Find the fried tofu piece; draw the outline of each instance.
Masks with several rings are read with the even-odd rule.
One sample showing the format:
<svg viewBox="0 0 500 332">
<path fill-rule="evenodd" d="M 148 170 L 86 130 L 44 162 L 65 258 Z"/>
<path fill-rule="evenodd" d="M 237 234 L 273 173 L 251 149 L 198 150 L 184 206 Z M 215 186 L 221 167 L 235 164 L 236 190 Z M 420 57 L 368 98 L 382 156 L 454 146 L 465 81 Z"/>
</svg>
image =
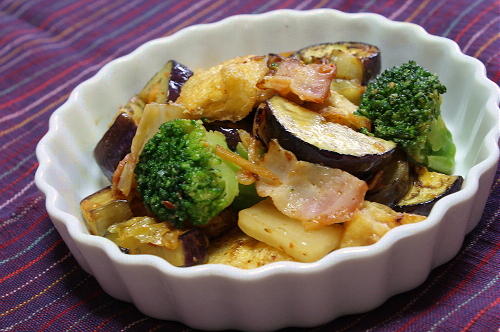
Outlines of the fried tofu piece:
<svg viewBox="0 0 500 332">
<path fill-rule="evenodd" d="M 185 106 L 194 118 L 206 118 L 210 120 L 224 120 L 237 121 L 242 119 L 248 115 L 254 106 L 262 101 L 265 96 L 265 91 L 261 90 L 256 87 L 256 83 L 266 74 L 268 70 L 265 57 L 249 55 L 242 57 L 237 57 L 205 70 L 198 71 L 187 81 L 183 87 L 180 95 L 176 102 Z"/>
<path fill-rule="evenodd" d="M 427 217 L 412 214 L 397 212 L 385 205 L 373 202 L 365 201 L 360 210 L 354 215 L 352 219 L 344 223 L 345 229 L 340 245 L 341 248 L 346 247 L 370 245 L 376 243 L 386 233 L 391 229 L 400 225 L 418 222 L 423 220 Z"/>
</svg>

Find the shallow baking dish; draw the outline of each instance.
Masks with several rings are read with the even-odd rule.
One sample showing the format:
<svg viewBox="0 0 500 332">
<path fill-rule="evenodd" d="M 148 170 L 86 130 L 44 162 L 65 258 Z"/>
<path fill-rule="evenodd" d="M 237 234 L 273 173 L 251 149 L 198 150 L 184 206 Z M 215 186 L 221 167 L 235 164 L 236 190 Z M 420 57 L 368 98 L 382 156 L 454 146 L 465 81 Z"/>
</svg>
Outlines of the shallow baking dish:
<svg viewBox="0 0 500 332">
<path fill-rule="evenodd" d="M 477 60 L 461 53 L 457 45 L 451 40 L 430 35 L 417 25 L 395 22 L 374 14 L 348 14 L 332 10 L 321 9 L 310 11 L 280 10 L 264 14 L 235 16 L 216 23 L 190 27 L 171 36 L 150 41 L 128 55 L 108 63 L 95 76 L 79 85 L 64 104 L 52 114 L 49 130 L 36 148 L 39 165 L 35 183 L 46 196 L 46 208 L 55 226 L 81 266 L 96 278 L 103 289 L 113 297 L 134 303 L 141 312 L 156 318 L 179 321 L 196 328 L 219 329 L 269 330 L 289 326 L 312 326 L 327 322 L 341 315 L 363 312 L 374 308 L 394 294 L 414 288 L 424 281 L 432 268 L 450 260 L 458 251 L 465 235 L 475 226 L 480 218 L 497 165 L 499 128 L 498 109 L 499 94 L 497 85 L 486 78 L 484 66 Z M 449 90 L 444 96 L 443 115 L 453 134 L 457 149 L 457 164 L 455 172 L 465 177 L 463 189 L 440 200 L 425 221 L 395 228 L 373 246 L 338 249 L 315 263 L 278 262 L 252 270 L 244 270 L 222 265 L 204 265 L 178 269 L 156 256 L 123 254 L 110 240 L 88 234 L 78 205 L 82 198 L 108 184 L 92 157 L 92 150 L 108 126 L 118 106 L 127 102 L 168 59 L 175 59 L 192 68 L 205 67 L 239 55 L 296 50 L 315 43 L 347 40 L 367 42 L 381 47 L 383 69 L 412 59 L 437 74 Z"/>
</svg>

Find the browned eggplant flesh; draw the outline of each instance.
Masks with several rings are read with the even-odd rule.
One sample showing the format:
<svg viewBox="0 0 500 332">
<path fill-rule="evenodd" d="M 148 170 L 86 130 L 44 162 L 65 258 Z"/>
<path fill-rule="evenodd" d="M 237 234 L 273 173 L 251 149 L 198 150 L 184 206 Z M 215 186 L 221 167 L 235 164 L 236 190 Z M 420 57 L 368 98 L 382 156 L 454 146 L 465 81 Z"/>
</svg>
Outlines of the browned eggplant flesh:
<svg viewBox="0 0 500 332">
<path fill-rule="evenodd" d="M 336 74 L 338 78 L 350 80 L 355 79 L 363 85 L 380 73 L 381 65 L 381 56 L 379 48 L 373 45 L 359 42 L 337 42 L 335 43 L 324 43 L 310 46 L 302 49 L 297 52 L 297 57 L 306 63 L 332 63 L 336 65 L 337 69 Z"/>
<path fill-rule="evenodd" d="M 164 104 L 170 101 L 176 101 L 183 85 L 192 75 L 192 71 L 185 66 L 173 60 L 170 60 L 164 65 L 162 69 L 155 74 L 145 86 L 138 95 L 146 104 L 154 102 Z"/>
<path fill-rule="evenodd" d="M 167 222 L 157 222 L 154 218 L 148 217 L 136 217 L 108 227 L 105 237 L 117 244 L 120 248 L 124 248 L 128 254 L 149 254 L 161 257 L 175 266 L 190 266 L 204 263 L 207 259 L 208 240 L 205 234 L 199 229 L 180 230 L 172 228 Z"/>
<path fill-rule="evenodd" d="M 110 187 L 107 187 L 93 194 L 88 196 L 81 201 L 80 205 L 83 216 L 90 232 L 95 235 L 103 236 L 110 225 L 124 221 L 134 216 L 127 200 L 115 198 Z"/>
<path fill-rule="evenodd" d="M 395 150 L 396 146 L 394 142 L 388 141 L 363 134 L 343 125 L 326 121 L 320 114 L 302 107 L 288 100 L 278 96 L 274 96 L 259 107 L 254 120 L 254 134 L 266 144 L 272 139 L 276 139 L 283 148 L 294 153 L 298 159 L 334 168 L 339 168 L 354 174 L 361 174 L 374 170 L 386 162 Z"/>
<path fill-rule="evenodd" d="M 398 211 L 413 213 L 423 215 L 428 215 L 430 212 L 434 204 L 440 199 L 461 189 L 463 181 L 463 177 L 459 176 L 448 175 L 427 170 L 427 168 L 416 165 L 415 178 L 409 190 L 406 194 L 397 204 L 394 208 Z"/>
</svg>

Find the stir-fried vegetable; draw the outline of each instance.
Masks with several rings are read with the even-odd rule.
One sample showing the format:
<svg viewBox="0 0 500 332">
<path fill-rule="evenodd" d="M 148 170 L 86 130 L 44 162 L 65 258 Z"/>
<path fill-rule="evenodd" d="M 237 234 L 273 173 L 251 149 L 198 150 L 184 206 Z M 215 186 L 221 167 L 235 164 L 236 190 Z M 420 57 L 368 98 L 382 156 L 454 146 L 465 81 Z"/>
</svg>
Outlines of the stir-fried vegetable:
<svg viewBox="0 0 500 332">
<path fill-rule="evenodd" d="M 386 71 L 380 76 L 381 53 L 377 46 L 356 42 L 314 44 L 298 51 L 264 56 L 249 55 L 233 58 L 209 68 L 196 70 L 194 74 L 185 66 L 171 60 L 119 111 L 115 121 L 95 148 L 96 160 L 113 185 L 82 200 L 81 209 L 91 233 L 109 238 L 127 254 L 152 254 L 163 258 L 175 266 L 189 266 L 202 263 L 227 264 L 240 268 L 254 268 L 273 262 L 286 260 L 313 262 L 341 247 L 367 245 L 377 242 L 389 230 L 402 224 L 422 221 L 425 217 L 407 212 L 427 214 L 436 200 L 459 189 L 463 178 L 428 171 L 414 163 L 422 163 L 435 170 L 450 172 L 453 166 L 454 146 L 439 109 L 444 87 L 435 76 L 413 62 Z"/>
</svg>

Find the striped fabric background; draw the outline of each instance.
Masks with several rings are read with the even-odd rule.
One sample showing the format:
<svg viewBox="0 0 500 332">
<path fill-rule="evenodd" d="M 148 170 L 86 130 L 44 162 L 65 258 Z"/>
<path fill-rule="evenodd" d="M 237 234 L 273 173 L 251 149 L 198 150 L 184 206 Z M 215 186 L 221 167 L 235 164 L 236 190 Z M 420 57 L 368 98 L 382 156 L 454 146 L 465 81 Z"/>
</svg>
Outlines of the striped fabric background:
<svg viewBox="0 0 500 332">
<path fill-rule="evenodd" d="M 373 0 L 258 0 L 250 1 L 202 0 L 198 1 L 80 0 L 0 0 L 0 331 L 192 331 L 179 323 L 156 320 L 142 315 L 133 305 L 115 300 L 103 292 L 95 280 L 78 266 L 50 222 L 44 207 L 44 198 L 34 185 L 34 173 L 38 165 L 34 153 L 36 144 L 48 129 L 48 117 L 64 101 L 75 86 L 91 76 L 106 63 L 133 50 L 150 39 L 167 35 L 192 24 L 213 22 L 234 14 L 258 13 L 281 8 L 308 9 L 326 7 L 351 12 L 372 11 L 395 20 L 413 22 L 421 25 L 431 33 L 456 40 L 464 52 L 481 60 L 486 66 L 489 78 L 500 83 L 500 2 L 492 0 L 427 0 L 423 1 Z M 500 242 L 499 231 L 500 174 L 498 170 L 496 179 L 480 224 L 466 239 L 460 253 L 450 262 L 434 270 L 425 283 L 416 289 L 393 297 L 380 307 L 368 313 L 344 317 L 311 331 L 496 331 L 500 326 Z"/>
</svg>

